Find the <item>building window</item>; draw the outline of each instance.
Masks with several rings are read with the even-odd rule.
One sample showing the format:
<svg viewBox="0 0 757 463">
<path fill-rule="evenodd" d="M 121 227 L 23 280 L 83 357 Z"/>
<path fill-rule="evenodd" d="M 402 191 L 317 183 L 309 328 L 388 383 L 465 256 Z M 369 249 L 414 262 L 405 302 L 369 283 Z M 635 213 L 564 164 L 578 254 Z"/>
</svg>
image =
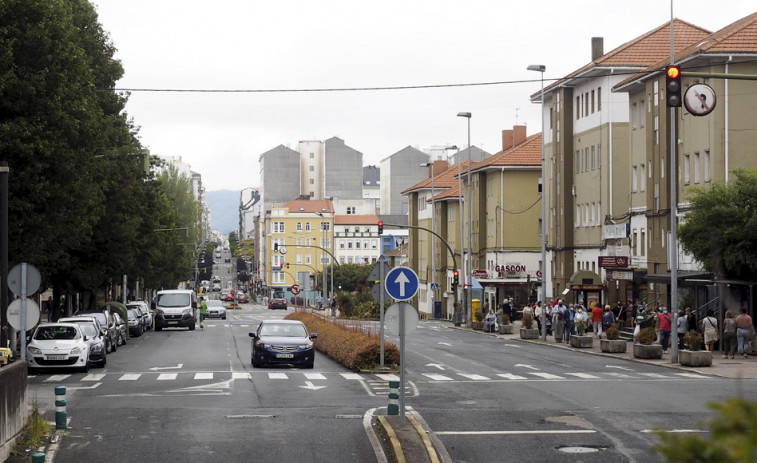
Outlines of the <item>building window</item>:
<svg viewBox="0 0 757 463">
<path fill-rule="evenodd" d="M 655 114 L 654 119 L 654 143 L 655 145 L 659 145 L 659 116 Z"/>
<path fill-rule="evenodd" d="M 645 168 L 644 164 L 639 165 L 639 191 L 645 191 L 646 183 L 646 179 Z"/>
<path fill-rule="evenodd" d="M 593 144 L 591 147 L 591 162 L 592 170 L 594 170 L 595 166 L 595 147 Z"/>
<path fill-rule="evenodd" d="M 355 207 L 347 207 L 347 215 L 353 215 L 357 212 L 356 211 Z"/>
<path fill-rule="evenodd" d="M 659 92 L 659 81 L 655 80 L 653 83 L 653 103 L 656 108 L 658 106 Z"/>
<path fill-rule="evenodd" d="M 374 250 L 378 248 L 377 240 L 375 239 L 374 238 L 371 242 L 371 246 Z"/>
<path fill-rule="evenodd" d="M 632 128 L 634 131 L 637 127 L 637 103 L 633 103 L 632 106 L 631 112 L 632 122 Z"/>
<path fill-rule="evenodd" d="M 704 180 L 705 182 L 709 182 L 711 181 L 710 174 L 710 152 L 705 150 L 704 155 Z"/>
<path fill-rule="evenodd" d="M 311 178 L 310 180 L 309 178 L 309 181 L 310 185 L 314 185 L 315 180 Z"/>
<path fill-rule="evenodd" d="M 576 120 L 580 119 L 580 106 L 581 108 L 580 101 L 580 96 L 577 96 L 576 99 Z"/>
<path fill-rule="evenodd" d="M 576 173 L 581 173 L 581 152 L 582 151 L 578 150 L 576 152 Z"/>
<path fill-rule="evenodd" d="M 699 152 L 694 154 L 693 167 L 693 181 L 696 185 L 700 183 L 700 156 Z"/>
<path fill-rule="evenodd" d="M 305 256 L 305 262 L 308 266 L 309 265 L 312 263 L 311 254 L 310 256 L 309 254 Z"/>
<path fill-rule="evenodd" d="M 350 239 L 347 243 L 347 249 L 353 249 L 353 241 L 351 240 Z"/>
<path fill-rule="evenodd" d="M 310 152 L 312 153 L 309 153 L 309 157 L 310 159 L 314 159 L 314 153 Z"/>
<path fill-rule="evenodd" d="M 356 249 L 360 249 L 361 247 L 361 242 L 358 240 L 356 240 L 355 243 L 355 247 Z"/>
<path fill-rule="evenodd" d="M 644 112 L 645 104 L 645 100 L 642 98 L 639 102 L 639 115 L 638 119 L 639 127 L 643 128 L 645 125 L 645 110 Z"/>
<path fill-rule="evenodd" d="M 367 240 L 366 239 L 363 243 L 363 247 L 364 249 L 368 249 L 369 247 L 369 241 Z"/>
<path fill-rule="evenodd" d="M 632 170 L 632 192 L 637 192 L 638 188 L 637 173 L 637 167 L 633 165 Z"/>
<path fill-rule="evenodd" d="M 284 222 L 272 222 L 272 233 L 277 233 L 277 234 L 281 233 L 285 233 L 285 231 Z"/>
<path fill-rule="evenodd" d="M 585 93 L 584 94 L 584 116 L 588 116 L 590 112 L 589 105 L 590 101 L 589 100 L 589 93 L 587 92 Z"/>
<path fill-rule="evenodd" d="M 314 198 L 314 192 L 312 191 L 309 192 L 309 197 L 312 198 Z"/>
<path fill-rule="evenodd" d="M 310 232 L 311 230 L 311 226 L 310 222 L 306 222 L 305 225 L 305 230 L 306 232 Z"/>
<path fill-rule="evenodd" d="M 340 256 L 339 260 L 340 262 L 340 264 L 345 264 L 345 258 L 344 256 Z"/>
<path fill-rule="evenodd" d="M 309 165 L 309 170 L 310 172 L 314 172 L 315 168 L 312 164 L 310 167 Z"/>
<path fill-rule="evenodd" d="M 641 240 L 640 253 L 643 257 L 646 253 L 645 254 L 646 247 L 646 236 L 645 229 L 641 229 Z"/>
<path fill-rule="evenodd" d="M 299 248 L 303 247 L 302 246 L 302 238 L 297 238 L 296 242 L 296 246 Z"/>
<path fill-rule="evenodd" d="M 575 221 L 575 226 L 580 226 L 580 220 L 581 210 L 580 205 L 577 205 L 576 208 L 576 213 L 574 223 Z"/>
<path fill-rule="evenodd" d="M 345 249 L 345 240 L 339 240 L 339 248 L 341 249 Z"/>
<path fill-rule="evenodd" d="M 302 264 L 302 256 L 301 254 L 297 254 L 296 257 L 296 264 L 298 265 Z"/>
<path fill-rule="evenodd" d="M 320 227 L 321 231 L 330 231 L 330 222 L 321 222 Z"/>
<path fill-rule="evenodd" d="M 660 177 L 663 178 L 665 177 L 665 159 L 662 155 L 660 158 Z"/>
<path fill-rule="evenodd" d="M 597 111 L 601 111 L 601 87 L 598 87 L 597 90 Z"/>
<path fill-rule="evenodd" d="M 597 144 L 599 145 L 596 145 L 597 153 L 597 167 L 600 168 L 601 168 L 602 162 L 601 163 L 602 158 L 601 151 L 601 144 Z"/>
<path fill-rule="evenodd" d="M 595 111 L 595 92 L 593 89 L 591 92 L 591 113 L 593 114 Z"/>
<path fill-rule="evenodd" d="M 296 227 L 296 231 L 301 232 L 302 230 L 302 222 L 297 222 Z"/>
</svg>

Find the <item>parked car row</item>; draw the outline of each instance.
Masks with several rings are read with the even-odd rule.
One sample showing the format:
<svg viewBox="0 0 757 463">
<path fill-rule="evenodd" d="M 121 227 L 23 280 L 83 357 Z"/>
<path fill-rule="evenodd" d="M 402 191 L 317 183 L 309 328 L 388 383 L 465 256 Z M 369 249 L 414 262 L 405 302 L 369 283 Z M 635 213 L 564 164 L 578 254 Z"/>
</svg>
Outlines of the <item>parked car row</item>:
<svg viewBox="0 0 757 463">
<path fill-rule="evenodd" d="M 125 311 L 123 305 L 110 303 L 94 309 L 77 311 L 70 317 L 61 318 L 57 322 L 40 324 L 34 330 L 27 344 L 27 360 L 29 373 L 33 373 L 40 369 L 67 368 L 76 368 L 83 372 L 88 372 L 91 366 L 105 367 L 107 363 L 107 355 L 117 351 L 118 347 L 127 343 L 127 328 L 131 335 L 138 336 L 154 326 L 154 319 L 145 302 L 137 301 L 128 304 Z M 124 316 L 128 319 L 125 323 Z"/>
</svg>

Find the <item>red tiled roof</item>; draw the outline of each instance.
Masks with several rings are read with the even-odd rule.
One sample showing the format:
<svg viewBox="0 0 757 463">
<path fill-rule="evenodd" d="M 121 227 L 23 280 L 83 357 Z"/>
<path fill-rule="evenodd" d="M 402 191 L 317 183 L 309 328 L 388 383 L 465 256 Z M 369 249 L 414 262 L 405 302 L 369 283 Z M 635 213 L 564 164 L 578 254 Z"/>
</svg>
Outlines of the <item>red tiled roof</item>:
<svg viewBox="0 0 757 463">
<path fill-rule="evenodd" d="M 329 213 L 333 213 L 333 205 L 331 200 L 311 200 L 295 199 L 282 206 L 284 208 L 288 208 L 290 213 L 314 213 L 318 212 Z"/>
<path fill-rule="evenodd" d="M 536 166 L 541 166 L 542 144 L 542 139 L 541 132 L 528 137 L 523 142 L 475 163 L 471 166 L 472 171 L 482 170 L 488 167 L 513 167 Z"/>
<path fill-rule="evenodd" d="M 466 172 L 467 170 L 468 161 L 466 160 L 447 168 L 449 169 L 435 175 L 434 180 L 434 190 L 456 187 L 458 183 L 457 176 L 459 170 Z M 401 194 L 405 194 L 420 190 L 431 189 L 431 179 L 430 177 L 404 190 Z"/>
<path fill-rule="evenodd" d="M 334 221 L 335 225 L 376 225 L 380 218 L 376 215 L 353 215 L 349 214 L 347 215 L 336 215 Z"/>
</svg>

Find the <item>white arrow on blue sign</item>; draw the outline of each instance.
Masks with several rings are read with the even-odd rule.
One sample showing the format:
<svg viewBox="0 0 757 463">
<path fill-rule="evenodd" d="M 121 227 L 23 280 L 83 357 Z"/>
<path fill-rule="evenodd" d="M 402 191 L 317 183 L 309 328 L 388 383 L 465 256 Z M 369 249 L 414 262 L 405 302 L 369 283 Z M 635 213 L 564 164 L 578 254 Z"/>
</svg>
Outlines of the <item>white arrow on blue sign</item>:
<svg viewBox="0 0 757 463">
<path fill-rule="evenodd" d="M 396 267 L 389 271 L 385 278 L 385 287 L 387 292 L 393 299 L 401 301 L 411 299 L 417 293 L 419 286 L 419 280 L 417 275 L 412 269 L 405 267 Z"/>
</svg>

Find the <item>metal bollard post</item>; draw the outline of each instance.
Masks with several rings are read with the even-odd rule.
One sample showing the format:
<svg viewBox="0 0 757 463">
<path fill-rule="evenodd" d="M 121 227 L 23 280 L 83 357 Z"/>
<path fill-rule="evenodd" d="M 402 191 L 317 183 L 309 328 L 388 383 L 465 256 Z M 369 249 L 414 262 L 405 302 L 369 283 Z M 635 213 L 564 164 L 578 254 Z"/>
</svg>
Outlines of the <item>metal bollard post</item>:
<svg viewBox="0 0 757 463">
<path fill-rule="evenodd" d="M 32 454 L 31 459 L 32 463 L 45 463 L 45 454 L 40 452 L 36 452 Z"/>
<path fill-rule="evenodd" d="M 66 386 L 55 386 L 55 398 L 56 414 L 55 412 L 56 429 L 67 429 L 67 421 L 66 402 L 65 398 L 66 392 Z"/>
<path fill-rule="evenodd" d="M 389 381 L 389 386 L 390 390 L 388 395 L 389 399 L 388 411 L 388 415 L 399 415 L 399 393 L 400 381 L 392 380 L 394 381 Z"/>
</svg>

